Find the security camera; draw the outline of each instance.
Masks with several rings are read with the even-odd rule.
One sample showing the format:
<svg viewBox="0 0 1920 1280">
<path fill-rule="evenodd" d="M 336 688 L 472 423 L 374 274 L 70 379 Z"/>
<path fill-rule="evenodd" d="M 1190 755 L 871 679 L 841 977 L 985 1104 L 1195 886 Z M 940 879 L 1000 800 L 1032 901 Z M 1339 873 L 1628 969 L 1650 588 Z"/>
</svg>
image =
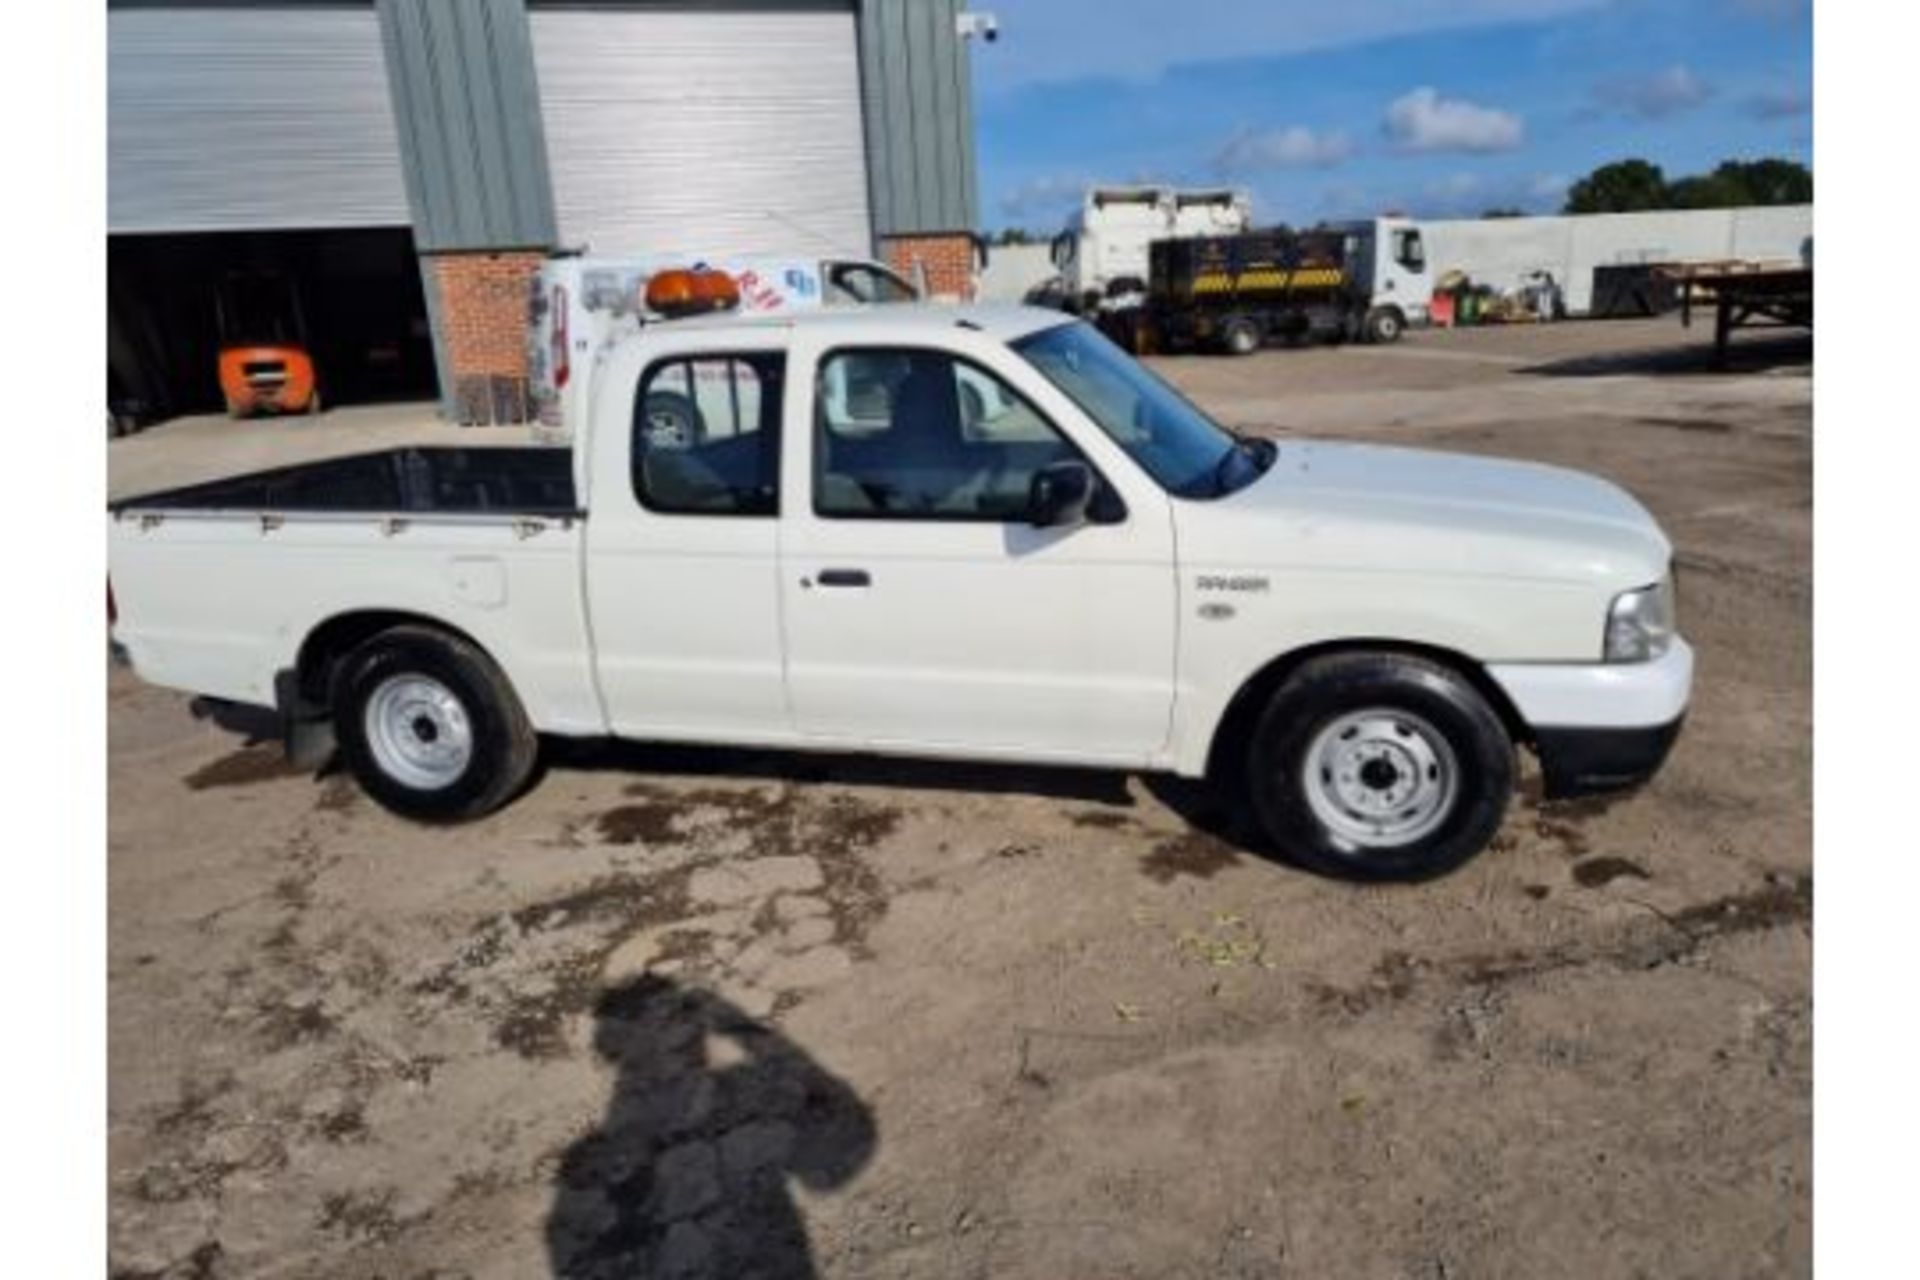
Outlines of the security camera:
<svg viewBox="0 0 1920 1280">
<path fill-rule="evenodd" d="M 990 43 L 998 41 L 998 19 L 991 13 L 961 12 L 956 19 L 957 32 L 963 39 L 978 36 Z"/>
</svg>

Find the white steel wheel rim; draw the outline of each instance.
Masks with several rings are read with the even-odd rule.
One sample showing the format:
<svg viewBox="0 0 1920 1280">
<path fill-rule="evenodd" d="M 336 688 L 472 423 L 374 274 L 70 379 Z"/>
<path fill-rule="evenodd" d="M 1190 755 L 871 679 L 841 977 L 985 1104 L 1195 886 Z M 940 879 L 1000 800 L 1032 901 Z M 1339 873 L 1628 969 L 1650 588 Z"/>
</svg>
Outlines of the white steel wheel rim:
<svg viewBox="0 0 1920 1280">
<path fill-rule="evenodd" d="M 1451 743 L 1428 721 L 1414 713 L 1388 708 L 1369 708 L 1340 715 L 1317 732 L 1309 746 L 1302 765 L 1301 784 L 1313 815 L 1332 833 L 1355 846 L 1368 849 L 1402 848 L 1432 834 L 1451 813 L 1460 790 L 1460 767 Z"/>
<path fill-rule="evenodd" d="M 692 448 L 694 431 L 690 417 L 678 408 L 657 407 L 644 411 L 647 427 L 647 442 L 651 447 L 674 450 L 683 450 Z"/>
<path fill-rule="evenodd" d="M 447 686 L 427 676 L 410 673 L 389 677 L 375 689 L 367 701 L 364 716 L 365 738 L 376 765 L 389 777 L 417 790 L 438 790 L 455 783 L 466 771 L 473 755 L 473 729 L 464 704 Z"/>
</svg>

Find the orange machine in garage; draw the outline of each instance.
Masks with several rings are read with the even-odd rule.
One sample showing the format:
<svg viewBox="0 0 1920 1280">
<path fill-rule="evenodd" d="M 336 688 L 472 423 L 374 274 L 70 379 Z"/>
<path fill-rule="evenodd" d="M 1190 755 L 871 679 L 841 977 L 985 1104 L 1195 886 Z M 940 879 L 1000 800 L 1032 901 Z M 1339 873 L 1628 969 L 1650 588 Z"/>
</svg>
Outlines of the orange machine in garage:
<svg viewBox="0 0 1920 1280">
<path fill-rule="evenodd" d="M 290 278 L 276 271 L 232 272 L 222 280 L 216 299 L 219 334 L 218 375 L 228 411 L 235 418 L 264 413 L 318 413 L 321 407 L 315 367 L 310 353 L 298 294 Z"/>
</svg>

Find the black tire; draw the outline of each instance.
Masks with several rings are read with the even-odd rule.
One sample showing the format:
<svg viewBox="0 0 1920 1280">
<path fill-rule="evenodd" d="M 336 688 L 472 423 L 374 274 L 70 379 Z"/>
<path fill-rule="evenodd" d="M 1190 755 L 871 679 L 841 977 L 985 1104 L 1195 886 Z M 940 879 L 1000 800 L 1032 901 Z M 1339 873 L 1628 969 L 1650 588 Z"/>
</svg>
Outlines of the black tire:
<svg viewBox="0 0 1920 1280">
<path fill-rule="evenodd" d="M 382 806 L 404 817 L 431 823 L 454 823 L 478 818 L 509 802 L 529 779 L 537 759 L 538 740 L 522 705 L 499 667 L 481 650 L 465 640 L 429 627 L 408 625 L 381 632 L 354 650 L 342 663 L 333 682 L 332 704 L 335 733 L 342 757 L 364 790 Z M 369 739 L 368 704 L 393 677 L 421 675 L 443 687 L 455 697 L 470 729 L 471 747 L 463 770 L 445 786 L 421 787 L 385 769 Z"/>
<path fill-rule="evenodd" d="M 1405 319 L 1396 307 L 1378 307 L 1368 313 L 1365 323 L 1365 331 L 1368 341 L 1379 344 L 1392 343 L 1399 339 L 1405 328 Z"/>
<path fill-rule="evenodd" d="M 1258 323 L 1247 316 L 1233 316 L 1224 321 L 1220 333 L 1221 348 L 1227 355 L 1244 356 L 1253 354 L 1259 350 L 1262 344 L 1262 335 Z"/>
<path fill-rule="evenodd" d="M 696 447 L 705 441 L 706 432 L 703 414 L 691 399 L 677 392 L 658 390 L 647 393 L 642 406 L 644 437 L 647 447 L 653 449 L 683 450 Z"/>
<path fill-rule="evenodd" d="M 1257 723 L 1247 750 L 1246 792 L 1262 830 L 1282 856 L 1318 873 L 1355 880 L 1420 880 L 1443 874 L 1466 862 L 1485 847 L 1499 827 L 1514 786 L 1514 746 L 1499 716 L 1470 682 L 1445 665 L 1409 655 L 1358 652 L 1312 659 L 1290 675 L 1275 693 Z M 1454 781 L 1448 799 L 1436 802 L 1432 826 L 1397 844 L 1362 843 L 1324 818 L 1309 795 L 1308 760 L 1322 734 L 1342 718 L 1376 711 L 1399 733 L 1418 739 L 1414 724 L 1444 740 Z M 1322 805 L 1335 787 L 1331 771 L 1320 770 Z M 1343 740 L 1337 736 L 1320 745 L 1339 752 Z"/>
</svg>

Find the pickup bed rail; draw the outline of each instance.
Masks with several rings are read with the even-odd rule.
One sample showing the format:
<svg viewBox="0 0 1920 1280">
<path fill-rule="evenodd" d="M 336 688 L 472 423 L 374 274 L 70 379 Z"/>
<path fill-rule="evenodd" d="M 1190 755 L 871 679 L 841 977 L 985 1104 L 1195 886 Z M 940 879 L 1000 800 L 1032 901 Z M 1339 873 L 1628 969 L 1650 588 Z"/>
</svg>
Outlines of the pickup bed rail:
<svg viewBox="0 0 1920 1280">
<path fill-rule="evenodd" d="M 355 514 L 581 517 L 569 449 L 526 445 L 522 447 L 406 447 L 272 469 L 128 498 L 108 504 L 112 514 L 145 512 Z"/>
</svg>

